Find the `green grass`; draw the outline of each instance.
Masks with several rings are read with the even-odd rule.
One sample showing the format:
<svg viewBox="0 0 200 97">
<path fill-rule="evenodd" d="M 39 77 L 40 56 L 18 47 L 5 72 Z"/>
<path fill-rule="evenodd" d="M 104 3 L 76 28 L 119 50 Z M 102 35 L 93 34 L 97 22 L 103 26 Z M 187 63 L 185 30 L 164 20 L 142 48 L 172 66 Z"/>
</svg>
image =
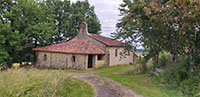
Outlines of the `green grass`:
<svg viewBox="0 0 200 97">
<path fill-rule="evenodd" d="M 182 96 L 179 92 L 175 90 L 171 90 L 167 88 L 157 84 L 155 80 L 148 73 L 142 74 L 128 74 L 129 70 L 134 70 L 136 67 L 132 65 L 126 66 L 105 67 L 97 68 L 99 69 L 85 70 L 42 70 L 32 69 L 28 70 L 24 69 L 15 69 L 2 72 L 0 72 L 0 95 L 4 97 L 14 96 L 15 97 L 19 96 L 26 97 L 34 96 L 45 97 L 52 96 L 56 97 L 60 96 L 69 97 L 92 97 L 94 94 L 92 89 L 91 86 L 82 81 L 75 79 L 69 75 L 72 73 L 88 73 L 97 75 L 102 77 L 106 77 L 114 80 L 131 89 L 137 93 L 142 95 L 146 97 L 182 97 Z"/>
<path fill-rule="evenodd" d="M 128 87 L 137 93 L 143 95 L 147 97 L 181 97 L 181 96 L 178 92 L 174 90 L 170 90 L 164 87 L 162 87 L 156 84 L 154 80 L 148 73 L 142 74 L 128 74 L 128 71 L 136 69 L 135 68 L 135 66 L 130 66 L 131 65 L 127 66 L 120 66 L 112 67 L 110 68 L 106 67 L 99 69 L 97 69 L 95 74 L 99 75 L 100 76 L 110 78 L 118 82 L 127 87 Z M 94 69 L 93 71 L 95 71 Z"/>
<path fill-rule="evenodd" d="M 143 74 L 128 74 L 129 71 L 135 69 L 135 66 L 130 66 L 131 65 L 127 66 L 123 66 L 107 67 L 103 67 L 96 69 L 85 71 L 67 71 L 65 72 L 70 72 L 91 73 L 102 77 L 106 77 L 115 80 L 115 81 L 120 83 L 125 86 L 128 87 L 134 91 L 138 94 L 140 94 L 146 97 L 182 97 L 182 96 L 179 92 L 175 90 L 171 90 L 165 87 L 161 86 L 157 84 L 156 83 L 154 79 L 147 73 Z"/>
<path fill-rule="evenodd" d="M 1 97 L 48 97 L 93 97 L 94 93 L 93 94 L 93 90 L 90 85 L 82 81 L 72 78 L 69 73 L 63 72 L 65 71 L 55 70 L 46 70 L 28 69 L 13 69 L 11 70 L 0 72 L 0 93 Z"/>
</svg>

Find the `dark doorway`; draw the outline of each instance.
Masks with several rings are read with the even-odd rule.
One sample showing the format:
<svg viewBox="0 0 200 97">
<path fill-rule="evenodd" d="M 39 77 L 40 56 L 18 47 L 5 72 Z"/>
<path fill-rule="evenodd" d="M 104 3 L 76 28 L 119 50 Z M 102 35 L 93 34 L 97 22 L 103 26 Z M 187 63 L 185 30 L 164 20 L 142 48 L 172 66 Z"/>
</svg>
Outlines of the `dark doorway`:
<svg viewBox="0 0 200 97">
<path fill-rule="evenodd" d="M 91 60 L 93 60 L 92 56 L 93 58 L 93 55 L 88 55 L 88 68 L 92 68 L 92 65 L 93 61 Z"/>
</svg>

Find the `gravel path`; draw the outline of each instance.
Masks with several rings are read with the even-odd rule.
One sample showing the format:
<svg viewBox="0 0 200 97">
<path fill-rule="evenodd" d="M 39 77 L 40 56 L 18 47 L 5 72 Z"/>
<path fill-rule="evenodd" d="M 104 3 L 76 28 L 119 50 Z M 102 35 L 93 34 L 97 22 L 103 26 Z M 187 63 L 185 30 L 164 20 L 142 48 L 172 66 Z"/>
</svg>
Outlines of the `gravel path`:
<svg viewBox="0 0 200 97">
<path fill-rule="evenodd" d="M 85 73 L 80 73 L 78 74 L 74 74 L 75 77 L 79 79 L 83 80 L 88 83 L 94 88 L 95 92 L 95 97 L 142 97 L 144 96 L 138 95 L 128 88 L 121 85 L 115 82 L 114 81 L 107 78 L 100 77 Z"/>
</svg>

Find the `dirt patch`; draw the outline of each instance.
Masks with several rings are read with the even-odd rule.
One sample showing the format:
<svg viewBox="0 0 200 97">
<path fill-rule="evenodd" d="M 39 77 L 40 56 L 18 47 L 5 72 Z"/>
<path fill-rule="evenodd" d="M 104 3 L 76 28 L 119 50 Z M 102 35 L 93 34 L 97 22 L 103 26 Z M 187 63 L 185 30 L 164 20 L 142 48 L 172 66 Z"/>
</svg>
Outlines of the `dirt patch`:
<svg viewBox="0 0 200 97">
<path fill-rule="evenodd" d="M 93 75 L 85 73 L 80 73 L 78 74 L 74 74 L 74 75 L 76 78 L 84 80 L 86 82 L 87 82 L 92 85 L 95 90 L 96 94 L 95 97 L 144 97 L 140 95 L 138 95 L 128 88 L 123 86 L 122 85 L 107 78 L 100 77 Z"/>
</svg>

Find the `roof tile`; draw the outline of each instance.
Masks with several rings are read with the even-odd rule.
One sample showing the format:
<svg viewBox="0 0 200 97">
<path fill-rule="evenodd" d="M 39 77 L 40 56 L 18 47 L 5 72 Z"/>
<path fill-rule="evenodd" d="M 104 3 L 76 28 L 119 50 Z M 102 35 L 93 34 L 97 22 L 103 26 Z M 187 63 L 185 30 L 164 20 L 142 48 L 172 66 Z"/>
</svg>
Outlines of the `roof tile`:
<svg viewBox="0 0 200 97">
<path fill-rule="evenodd" d="M 98 41 L 103 43 L 104 44 L 108 46 L 118 46 L 116 47 L 121 46 L 125 46 L 125 44 L 124 43 L 117 40 L 113 40 L 113 39 L 102 36 L 94 34 L 89 34 L 89 38 L 90 37 Z"/>
<path fill-rule="evenodd" d="M 65 53 L 76 54 L 74 53 L 79 54 L 105 54 L 105 53 L 102 49 L 98 47 L 94 44 L 91 42 L 87 40 L 72 40 L 58 44 L 49 46 L 42 47 L 40 48 L 36 48 L 32 50 L 38 51 L 53 52 Z"/>
</svg>

